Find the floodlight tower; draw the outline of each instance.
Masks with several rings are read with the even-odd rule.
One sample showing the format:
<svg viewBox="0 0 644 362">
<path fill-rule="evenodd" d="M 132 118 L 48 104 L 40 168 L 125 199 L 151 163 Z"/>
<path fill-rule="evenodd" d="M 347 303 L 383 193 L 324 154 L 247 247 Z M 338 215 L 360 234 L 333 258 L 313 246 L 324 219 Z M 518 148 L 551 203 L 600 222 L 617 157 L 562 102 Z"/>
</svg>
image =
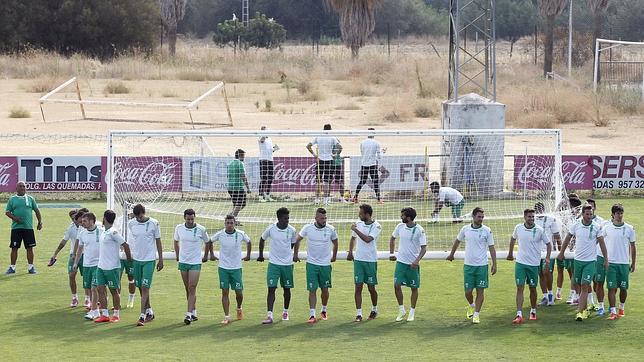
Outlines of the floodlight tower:
<svg viewBox="0 0 644 362">
<path fill-rule="evenodd" d="M 243 26 L 248 26 L 249 20 L 249 0 L 242 0 L 242 18 L 241 18 Z"/>
</svg>

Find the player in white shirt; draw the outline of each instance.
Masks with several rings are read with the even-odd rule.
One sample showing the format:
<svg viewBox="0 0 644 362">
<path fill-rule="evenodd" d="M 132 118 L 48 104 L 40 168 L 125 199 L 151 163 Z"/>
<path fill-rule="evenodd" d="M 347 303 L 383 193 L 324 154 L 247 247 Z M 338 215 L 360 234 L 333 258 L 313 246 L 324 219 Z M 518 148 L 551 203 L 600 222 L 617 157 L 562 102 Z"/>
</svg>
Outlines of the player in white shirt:
<svg viewBox="0 0 644 362">
<path fill-rule="evenodd" d="M 260 202 L 274 201 L 270 196 L 272 184 L 274 176 L 274 166 L 273 153 L 280 149 L 278 146 L 273 144 L 272 139 L 267 136 L 263 136 L 258 139 L 259 153 L 259 163 L 260 179 L 259 192 Z M 267 126 L 261 126 L 261 130 L 267 130 Z"/>
<path fill-rule="evenodd" d="M 492 275 L 496 274 L 497 268 L 496 254 L 492 232 L 488 226 L 482 224 L 484 217 L 484 209 L 477 207 L 472 210 L 472 223 L 461 228 L 460 232 L 454 241 L 451 251 L 447 258 L 448 261 L 453 261 L 455 253 L 461 242 L 465 242 L 464 275 L 464 281 L 465 297 L 468 303 L 466 315 L 468 319 L 472 318 L 472 323 L 476 324 L 480 323 L 480 313 L 484 299 L 484 290 L 489 287 L 488 274 L 488 250 L 492 260 L 491 273 Z M 476 288 L 476 300 L 474 300 L 473 291 Z"/>
<path fill-rule="evenodd" d="M 409 313 L 407 317 L 407 321 L 414 321 L 415 317 L 415 310 L 418 298 L 418 289 L 420 286 L 420 266 L 419 264 L 426 252 L 427 241 L 425 231 L 420 225 L 414 222 L 417 215 L 416 210 L 410 207 L 401 209 L 401 223 L 398 224 L 393 232 L 389 242 L 390 254 L 389 261 L 396 261 L 396 265 L 394 273 L 394 288 L 395 294 L 399 307 L 399 312 L 396 318 L 396 322 L 402 321 L 406 314 L 403 298 L 402 285 L 408 286 L 411 290 L 411 300 Z M 399 245 L 398 256 L 395 255 L 395 241 L 399 237 Z"/>
<path fill-rule="evenodd" d="M 566 301 L 566 304 L 574 305 L 578 305 L 578 301 L 580 292 L 580 287 L 575 284 L 574 275 L 574 258 L 564 258 L 564 261 L 557 259 L 558 270 L 557 285 L 558 290 L 562 289 L 564 278 L 563 270 L 565 269 L 569 275 L 570 283 L 570 290 L 569 295 Z M 581 213 L 582 201 L 574 194 L 570 194 L 567 201 L 570 207 L 571 216 L 576 219 Z M 573 237 L 568 248 L 568 252 L 574 252 L 575 245 L 575 241 Z M 562 235 L 568 235 L 568 228 L 573 225 L 563 225 Z M 573 221 L 573 223 L 577 221 Z"/>
<path fill-rule="evenodd" d="M 358 202 L 358 196 L 362 188 L 367 182 L 370 176 L 372 183 L 372 187 L 376 195 L 378 203 L 382 203 L 380 195 L 379 180 L 378 167 L 378 163 L 382 155 L 382 151 L 380 143 L 374 139 L 374 136 L 368 136 L 368 138 L 362 141 L 360 145 L 361 159 L 361 166 L 359 176 L 360 180 L 356 188 L 353 200 L 354 204 Z M 374 128 L 368 128 L 368 130 L 374 130 Z"/>
<path fill-rule="evenodd" d="M 79 231 L 78 237 L 78 243 L 76 248 L 73 266 L 74 270 L 78 269 L 80 261 L 82 257 L 82 265 L 83 287 L 90 291 L 90 311 L 85 315 L 85 319 L 92 320 L 99 317 L 98 304 L 98 297 L 96 281 L 96 275 L 99 259 L 99 255 L 100 251 L 99 244 L 102 231 L 102 227 L 96 225 L 96 216 L 89 212 L 84 214 L 81 219 L 81 224 L 83 228 Z"/>
<path fill-rule="evenodd" d="M 334 176 L 334 151 L 339 154 L 342 150 L 339 140 L 333 136 L 321 136 L 315 138 L 307 144 L 306 149 L 316 158 L 317 170 L 317 181 L 319 182 L 318 189 L 323 191 L 324 197 L 324 204 L 327 205 L 331 202 L 330 192 L 331 182 Z M 331 124 L 324 124 L 324 130 L 327 131 L 331 130 Z M 313 151 L 313 145 L 317 145 L 317 153 Z M 319 203 L 319 199 L 316 199 L 316 204 Z"/>
<path fill-rule="evenodd" d="M 510 240 L 509 253 L 508 251 L 507 260 L 514 260 L 513 252 L 515 243 L 519 244 L 515 266 L 515 279 L 517 287 L 516 296 L 517 313 L 512 323 L 515 324 L 523 324 L 522 308 L 524 300 L 524 288 L 527 281 L 530 294 L 530 303 L 531 307 L 529 320 L 537 320 L 537 292 L 536 288 L 539 280 L 539 272 L 541 260 L 541 252 L 544 246 L 546 247 L 546 256 L 544 260 L 544 268 L 549 269 L 551 250 L 551 242 L 547 236 L 543 228 L 535 224 L 535 209 L 524 209 L 524 223 L 516 225 Z"/>
<path fill-rule="evenodd" d="M 461 214 L 465 204 L 464 196 L 456 189 L 449 187 L 441 187 L 438 182 L 430 182 L 430 189 L 436 200 L 432 214 L 432 221 L 437 223 L 441 209 L 446 206 L 451 208 L 452 218 L 452 223 L 459 223 L 463 221 Z"/>
<path fill-rule="evenodd" d="M 151 307 L 150 298 L 150 290 L 156 263 L 156 271 L 161 271 L 164 265 L 163 258 L 163 252 L 160 234 L 160 227 L 159 223 L 156 219 L 146 216 L 145 206 L 138 204 L 133 207 L 134 219 L 129 220 L 127 227 L 128 228 L 127 239 L 133 250 L 132 256 L 136 287 L 138 287 L 141 295 L 141 306 L 139 318 L 137 322 L 137 326 L 144 326 L 145 323 L 152 321 L 155 317 L 154 312 Z"/>
<path fill-rule="evenodd" d="M 183 215 L 184 219 L 184 223 L 177 225 L 174 232 L 174 243 L 175 257 L 178 262 L 178 270 L 180 271 L 186 294 L 187 304 L 187 310 L 184 319 L 184 324 L 189 325 L 192 321 L 198 321 L 196 305 L 196 291 L 199 280 L 202 263 L 202 247 L 209 239 L 206 228 L 195 222 L 196 215 L 194 209 L 186 209 Z M 207 248 L 205 248 L 203 259 L 205 260 L 207 255 Z"/>
<path fill-rule="evenodd" d="M 74 209 L 68 212 L 71 221 L 65 231 L 63 236 L 56 249 L 49 261 L 48 266 L 53 266 L 57 259 L 58 254 L 65 246 L 68 240 L 70 243 L 70 250 L 68 260 L 68 270 L 69 286 L 72 294 L 70 306 L 72 308 L 77 307 L 79 303 L 78 299 L 76 279 L 77 271 L 73 270 L 74 252 L 76 247 L 78 228 L 80 221 L 76 221 L 75 216 L 78 210 Z"/>
<path fill-rule="evenodd" d="M 102 309 L 101 316 L 94 320 L 97 323 L 110 322 L 119 322 L 120 318 L 120 271 L 121 267 L 120 258 L 120 249 L 122 248 L 126 256 L 127 260 L 131 261 L 131 255 L 129 246 L 124 239 L 113 226 L 116 215 L 111 209 L 104 212 L 102 222 L 104 229 L 101 235 L 99 245 L 99 256 L 98 267 L 96 273 L 98 300 Z M 108 287 L 112 296 L 113 306 L 113 315 L 110 319 L 108 310 L 107 291 Z"/>
<path fill-rule="evenodd" d="M 242 261 L 249 261 L 251 253 L 251 241 L 248 235 L 244 231 L 235 229 L 235 217 L 232 215 L 227 215 L 225 219 L 225 228 L 217 232 L 210 240 L 207 245 L 207 250 L 210 254 L 210 260 L 218 260 L 214 255 L 213 244 L 218 241 L 220 245 L 218 273 L 222 292 L 222 305 L 224 312 L 224 318 L 220 324 L 227 325 L 232 322 L 229 313 L 230 306 L 229 295 L 229 291 L 231 288 L 235 290 L 237 304 L 236 313 L 237 320 L 243 320 L 243 314 L 242 306 L 243 300 L 243 288 Z M 246 256 L 241 259 L 241 251 L 242 243 L 246 244 Z"/>
<path fill-rule="evenodd" d="M 629 283 L 629 273 L 635 272 L 636 258 L 636 235 L 633 227 L 623 221 L 624 207 L 620 204 L 614 204 L 611 209 L 612 221 L 604 225 L 602 232 L 606 245 L 608 256 L 609 267 L 607 275 L 608 299 L 609 299 L 610 313 L 609 320 L 614 320 L 625 315 L 625 305 Z M 620 303 L 619 310 L 616 309 L 616 292 L 619 287 L 620 291 Z"/>
<path fill-rule="evenodd" d="M 544 229 L 546 235 L 551 242 L 551 251 L 558 251 L 561 246 L 560 228 L 556 218 L 551 215 L 545 215 L 545 208 L 543 203 L 537 202 L 534 209 L 536 214 L 534 223 Z M 539 281 L 543 296 L 540 305 L 545 306 L 550 306 L 554 305 L 555 296 L 553 294 L 553 277 L 554 267 L 557 260 L 552 253 L 547 268 L 545 266 L 545 259 L 541 259 L 540 277 Z M 561 290 L 558 290 L 559 300 L 561 297 Z"/>
<path fill-rule="evenodd" d="M 295 228 L 289 224 L 289 217 L 290 212 L 287 208 L 283 207 L 276 210 L 277 222 L 270 225 L 265 229 L 260 238 L 259 243 L 259 254 L 257 261 L 264 262 L 264 248 L 266 241 L 270 241 L 270 249 L 269 260 L 266 277 L 268 291 L 267 300 L 267 318 L 261 324 L 269 324 L 273 323 L 273 310 L 275 299 L 275 293 L 279 282 L 283 290 L 284 302 L 282 316 L 283 321 L 289 321 L 289 309 L 291 297 L 291 290 L 294 286 L 293 267 L 293 248 L 296 243 L 296 237 L 297 233 Z"/>
<path fill-rule="evenodd" d="M 378 256 L 377 246 L 382 227 L 372 216 L 373 210 L 371 206 L 367 204 L 360 205 L 358 214 L 360 221 L 351 225 L 352 230 L 348 253 L 347 260 L 354 261 L 354 278 L 355 286 L 354 297 L 357 311 L 355 321 L 360 323 L 363 319 L 362 312 L 362 292 L 364 284 L 366 283 L 371 298 L 372 306 L 368 319 L 371 320 L 376 319 L 378 311 L 377 307 L 378 297 L 376 286 L 378 284 L 377 273 L 377 260 Z M 354 256 L 353 250 L 356 246 L 356 251 Z"/>
<path fill-rule="evenodd" d="M 586 204 L 581 208 L 582 215 L 582 219 L 576 222 L 570 229 L 568 234 L 563 242 L 562 249 L 558 256 L 559 261 L 564 259 L 564 252 L 573 237 L 575 238 L 574 280 L 576 284 L 580 285 L 581 291 L 579 298 L 578 312 L 574 318 L 578 321 L 582 321 L 588 317 L 589 313 L 587 309 L 587 298 L 591 288 L 591 284 L 595 275 L 597 259 L 596 252 L 596 244 L 599 243 L 604 259 L 603 269 L 608 270 L 608 261 L 603 237 L 601 235 L 601 230 L 600 226 L 592 221 L 593 213 L 591 205 Z"/>
<path fill-rule="evenodd" d="M 328 320 L 328 314 L 327 308 L 329 297 L 329 290 L 332 286 L 332 270 L 331 263 L 335 262 L 338 248 L 338 237 L 335 228 L 327 223 L 327 211 L 323 208 L 317 208 L 315 216 L 315 222 L 304 226 L 297 235 L 293 261 L 299 262 L 298 254 L 301 241 L 306 238 L 307 242 L 306 279 L 309 298 L 310 316 L 307 322 L 312 324 L 317 322 L 316 313 L 317 296 L 316 293 L 319 287 L 321 290 L 321 297 L 322 307 L 320 315 L 322 320 Z M 330 247 L 332 243 L 332 252 Z"/>
<path fill-rule="evenodd" d="M 590 309 L 597 310 L 597 315 L 602 316 L 605 314 L 604 303 L 605 292 L 604 287 L 604 283 L 606 279 L 606 275 L 607 271 L 601 268 L 604 262 L 602 254 L 598 243 L 596 248 L 597 260 L 596 272 L 593 279 L 592 288 L 588 295 L 588 305 Z M 596 214 L 596 203 L 594 199 L 590 198 L 585 201 L 592 206 L 593 212 L 593 216 L 592 221 L 599 225 L 602 229 L 606 222 L 607 221 Z M 598 306 L 595 302 L 595 296 L 598 303 Z"/>
</svg>

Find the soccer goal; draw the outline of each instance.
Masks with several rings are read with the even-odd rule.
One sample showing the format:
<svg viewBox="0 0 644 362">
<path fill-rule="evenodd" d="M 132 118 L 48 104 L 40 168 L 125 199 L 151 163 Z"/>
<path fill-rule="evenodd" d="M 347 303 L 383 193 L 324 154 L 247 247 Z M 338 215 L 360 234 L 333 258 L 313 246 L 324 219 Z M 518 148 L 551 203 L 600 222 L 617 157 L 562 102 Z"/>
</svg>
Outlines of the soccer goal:
<svg viewBox="0 0 644 362">
<path fill-rule="evenodd" d="M 196 211 L 197 221 L 212 231 L 223 228 L 223 220 L 234 208 L 229 194 L 228 168 L 238 148 L 245 151 L 244 167 L 251 191 L 237 219 L 256 242 L 267 225 L 276 221 L 275 212 L 280 207 L 290 208 L 290 222 L 298 228 L 313 221 L 316 208 L 325 207 L 329 223 L 337 228 L 340 239 L 340 250 L 347 250 L 351 223 L 358 221 L 358 205 L 365 202 L 373 207 L 374 217 L 384 228 L 377 247 L 388 257 L 388 242 L 394 228 L 400 221 L 400 211 L 404 206 L 417 209 L 417 222 L 425 228 L 432 257 L 443 257 L 462 226 L 469 222 L 472 209 L 477 206 L 485 209 L 485 223 L 493 229 L 498 250 L 507 250 L 514 226 L 523 221 L 523 210 L 542 202 L 546 212 L 567 224 L 571 219 L 561 173 L 560 130 L 506 129 L 502 130 L 413 130 L 313 131 L 111 131 L 108 140 L 108 206 L 122 217 L 130 212 L 133 204 L 142 203 L 151 215 L 161 221 L 164 240 L 171 240 L 174 227 L 182 221 L 183 210 L 191 208 Z M 381 203 L 376 199 L 374 179 L 367 178 L 356 203 L 352 203 L 358 185 L 364 178 L 360 145 L 369 136 L 382 145 L 376 168 Z M 260 170 L 259 143 L 261 137 L 269 137 L 273 145 L 273 177 L 268 198 L 259 195 L 260 188 L 267 194 L 266 179 Z M 458 190 L 464 198 L 463 204 L 447 197 L 436 215 L 436 198 L 430 189 L 432 181 Z M 334 146 L 330 168 L 326 169 L 326 152 L 318 146 L 322 137 L 336 137 L 343 149 Z M 312 152 L 320 157 L 316 159 L 306 148 L 313 142 Z M 328 186 L 330 199 L 324 198 Z"/>
<path fill-rule="evenodd" d="M 58 86 L 39 99 L 41 114 L 43 122 L 47 122 L 43 105 L 48 103 L 69 104 L 79 105 L 81 120 L 104 120 L 138 122 L 145 122 L 145 119 L 127 119 L 128 115 L 135 114 L 135 116 L 151 113 L 156 120 L 146 120 L 151 123 L 158 123 L 162 121 L 158 109 L 162 108 L 180 110 L 187 112 L 188 120 L 182 122 L 189 125 L 194 129 L 198 126 L 233 126 L 233 121 L 229 105 L 224 82 L 216 82 L 208 87 L 208 89 L 193 100 L 168 102 L 167 100 L 156 102 L 139 99 L 128 99 L 124 98 L 118 99 L 107 98 L 95 99 L 82 99 L 78 77 L 73 77 Z M 211 119 L 206 121 L 196 121 L 192 114 L 199 109 L 206 99 L 215 94 L 222 94 L 226 120 L 223 122 Z M 99 117 L 89 117 L 87 106 L 96 106 Z M 123 107 L 131 107 L 149 111 L 146 112 L 122 112 Z M 217 107 L 205 109 L 205 113 L 214 114 L 222 109 Z M 63 98 L 57 97 L 73 85 L 72 96 L 65 94 Z M 102 115 L 107 113 L 111 115 L 124 115 L 121 119 L 106 118 Z M 171 96 L 176 98 L 175 94 L 170 93 L 162 95 L 162 97 Z M 147 97 L 153 97 L 149 89 Z M 169 114 L 169 118 L 174 118 L 176 114 Z"/>
<path fill-rule="evenodd" d="M 595 46 L 595 54 L 593 80 L 594 91 L 597 91 L 598 86 L 602 84 L 612 88 L 623 87 L 641 91 L 642 99 L 644 101 L 644 42 L 635 42 L 604 39 L 597 38 Z"/>
</svg>

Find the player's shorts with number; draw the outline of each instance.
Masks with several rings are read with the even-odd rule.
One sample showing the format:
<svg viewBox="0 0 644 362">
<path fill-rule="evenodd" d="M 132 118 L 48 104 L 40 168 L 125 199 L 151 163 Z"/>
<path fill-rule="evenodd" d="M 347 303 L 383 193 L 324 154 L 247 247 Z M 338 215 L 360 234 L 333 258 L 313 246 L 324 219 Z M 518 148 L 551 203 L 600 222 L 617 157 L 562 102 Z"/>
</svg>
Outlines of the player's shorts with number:
<svg viewBox="0 0 644 362">
<path fill-rule="evenodd" d="M 120 268 L 117 268 L 109 270 L 104 270 L 100 268 L 96 268 L 96 276 L 97 286 L 101 286 L 106 285 L 110 289 L 120 289 Z"/>
<path fill-rule="evenodd" d="M 279 280 L 279 283 L 282 288 L 294 288 L 293 265 L 279 265 L 268 262 L 266 277 L 267 285 L 268 288 L 276 288 Z"/>
<path fill-rule="evenodd" d="M 574 280 L 576 284 L 581 285 L 590 285 L 595 275 L 596 269 L 596 260 L 590 261 L 582 261 L 574 260 Z"/>
<path fill-rule="evenodd" d="M 369 285 L 378 285 L 377 274 L 377 262 L 370 262 L 354 260 L 354 280 L 355 284 L 361 284 L 365 283 Z"/>
<path fill-rule="evenodd" d="M 195 264 L 181 263 L 182 262 L 178 263 L 178 270 L 183 271 L 187 271 L 185 272 L 192 271 L 200 271 L 202 266 L 202 264 Z"/>
<path fill-rule="evenodd" d="M 594 281 L 600 283 L 604 283 L 606 279 L 606 275 L 607 271 L 604 268 L 604 262 L 605 260 L 603 256 L 597 256 L 596 267 L 596 272 L 594 277 Z"/>
<path fill-rule="evenodd" d="M 322 266 L 313 264 L 306 262 L 306 272 L 307 290 L 311 291 L 315 291 L 319 288 L 332 288 L 332 266 L 330 265 L 326 266 Z"/>
<path fill-rule="evenodd" d="M 464 265 L 463 271 L 464 275 L 464 289 L 468 290 L 480 288 L 488 288 L 489 283 L 488 280 L 488 265 L 476 266 Z"/>
<path fill-rule="evenodd" d="M 98 266 L 92 266 L 90 267 L 82 267 L 83 269 L 82 275 L 83 277 L 83 287 L 84 289 L 88 289 L 92 288 L 92 283 L 95 278 L 97 267 Z"/>
<path fill-rule="evenodd" d="M 141 261 L 133 260 L 134 277 L 136 286 L 140 288 L 143 287 L 147 288 L 151 288 L 153 275 L 156 263 L 156 261 Z"/>
<path fill-rule="evenodd" d="M 539 266 L 531 266 L 516 262 L 515 265 L 515 281 L 517 286 L 522 286 L 527 283 L 529 287 L 533 288 L 537 286 L 538 282 L 539 274 Z"/>
<path fill-rule="evenodd" d="M 606 278 L 607 280 L 607 287 L 610 289 L 628 289 L 629 284 L 629 280 L 630 266 L 627 264 L 619 264 L 609 263 L 609 267 Z"/>
<path fill-rule="evenodd" d="M 412 288 L 420 288 L 420 265 L 415 268 L 411 268 L 411 264 L 406 264 L 399 261 L 396 264 L 394 275 L 394 284 L 398 284 L 406 286 Z"/>
<path fill-rule="evenodd" d="M 67 265 L 68 274 L 73 272 L 74 260 L 74 256 L 70 254 L 69 257 Z M 77 269 L 81 276 L 83 275 L 83 266 L 82 268 L 83 262 L 83 256 L 81 255 L 78 262 L 79 267 Z"/>
<path fill-rule="evenodd" d="M 564 267 L 565 269 L 570 271 L 574 271 L 574 259 L 564 259 Z"/>
<path fill-rule="evenodd" d="M 218 272 L 220 283 L 220 288 L 224 289 L 243 290 L 242 272 L 242 268 L 236 269 L 226 269 L 219 267 Z"/>
<path fill-rule="evenodd" d="M 559 260 L 555 258 L 551 258 L 549 263 L 548 272 L 553 274 L 555 262 Z M 541 271 L 543 271 L 545 267 L 545 259 L 541 259 L 539 269 Z"/>
<path fill-rule="evenodd" d="M 129 276 L 134 277 L 134 274 L 133 261 L 130 261 L 121 259 L 120 262 L 121 264 L 120 273 L 119 277 L 120 276 L 121 278 L 124 272 Z"/>
</svg>

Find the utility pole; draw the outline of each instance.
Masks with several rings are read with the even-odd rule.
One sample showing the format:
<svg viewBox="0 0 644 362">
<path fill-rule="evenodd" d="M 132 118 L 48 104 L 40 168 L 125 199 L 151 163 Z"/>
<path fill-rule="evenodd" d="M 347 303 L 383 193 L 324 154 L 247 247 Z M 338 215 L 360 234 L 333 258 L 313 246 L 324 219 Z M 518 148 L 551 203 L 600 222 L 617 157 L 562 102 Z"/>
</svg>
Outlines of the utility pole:
<svg viewBox="0 0 644 362">
<path fill-rule="evenodd" d="M 573 31 L 573 0 L 570 0 L 569 7 L 569 29 L 568 50 L 568 77 L 570 78 L 572 74 L 572 53 Z"/>
</svg>

